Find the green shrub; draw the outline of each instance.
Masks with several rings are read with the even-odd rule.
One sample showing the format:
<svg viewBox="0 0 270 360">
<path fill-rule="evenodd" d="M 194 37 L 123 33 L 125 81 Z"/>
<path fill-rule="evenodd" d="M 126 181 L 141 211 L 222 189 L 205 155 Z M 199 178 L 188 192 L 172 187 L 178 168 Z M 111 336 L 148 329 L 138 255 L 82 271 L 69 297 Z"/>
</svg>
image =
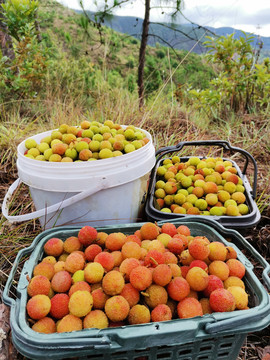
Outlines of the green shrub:
<svg viewBox="0 0 270 360">
<path fill-rule="evenodd" d="M 133 93 L 136 88 L 137 85 L 135 76 L 133 74 L 129 74 L 126 81 L 127 83 L 127 87 L 129 92 L 132 93 Z"/>
<path fill-rule="evenodd" d="M 82 47 L 80 45 L 76 44 L 72 44 L 70 47 L 71 52 L 72 56 L 77 57 L 78 57 L 82 50 Z"/>
<path fill-rule="evenodd" d="M 163 72 L 162 65 L 159 61 L 157 63 L 156 60 L 153 56 L 148 55 L 146 58 L 146 65 L 144 70 L 145 86 L 145 91 L 146 95 L 151 93 L 157 90 L 162 84 L 163 83 L 161 74 L 162 70 Z"/>
<path fill-rule="evenodd" d="M 133 56 L 129 56 L 127 59 L 127 61 L 126 66 L 131 69 L 133 69 L 135 65 L 134 66 L 135 60 Z"/>
<path fill-rule="evenodd" d="M 121 88 L 123 85 L 123 79 L 119 73 L 117 71 L 113 70 L 108 72 L 107 79 L 109 86 L 113 88 L 114 87 L 116 87 Z"/>
<path fill-rule="evenodd" d="M 233 34 L 226 37 L 223 36 L 217 39 L 208 37 L 209 40 L 205 43 L 209 50 L 207 54 L 208 61 L 214 64 L 218 70 L 215 78 L 210 81 L 208 89 L 204 90 L 198 89 L 189 91 L 188 94 L 194 101 L 194 106 L 201 109 L 211 117 L 216 118 L 226 117 L 233 112 L 236 113 L 248 113 L 256 110 L 261 110 L 268 107 L 267 95 L 270 89 L 270 71 L 269 60 L 267 59 L 261 64 L 256 63 L 256 54 L 252 46 L 253 37 L 244 33 L 239 39 L 234 39 Z"/>
<path fill-rule="evenodd" d="M 2 5 L 7 23 L 9 33 L 13 39 L 15 58 L 11 61 L 7 61 L 6 57 L 2 57 L 0 65 L 0 96 L 1 100 L 7 100 L 10 98 L 22 98 L 28 96 L 36 96 L 37 91 L 41 89 L 43 85 L 47 68 L 47 58 L 49 53 L 46 47 L 45 41 L 40 43 L 37 38 L 36 28 L 34 23 L 38 5 L 38 1 L 26 0 L 9 0 Z"/>
<path fill-rule="evenodd" d="M 137 45 L 139 42 L 137 39 L 133 38 L 130 40 L 131 45 L 132 44 Z"/>
<path fill-rule="evenodd" d="M 164 51 L 162 50 L 158 50 L 157 49 L 156 54 L 159 59 L 163 59 L 165 56 L 166 55 Z"/>
<path fill-rule="evenodd" d="M 12 37 L 18 41 L 23 37 L 27 31 L 28 33 L 29 26 L 34 24 L 36 14 L 38 7 L 38 1 L 32 0 L 8 0 L 3 4 L 1 5 L 4 11 L 4 15 L 6 20 L 9 33 Z"/>
<path fill-rule="evenodd" d="M 64 32 L 64 37 L 66 41 L 66 42 L 70 43 L 72 39 L 71 40 L 71 36 L 70 33 L 66 32 Z"/>
</svg>

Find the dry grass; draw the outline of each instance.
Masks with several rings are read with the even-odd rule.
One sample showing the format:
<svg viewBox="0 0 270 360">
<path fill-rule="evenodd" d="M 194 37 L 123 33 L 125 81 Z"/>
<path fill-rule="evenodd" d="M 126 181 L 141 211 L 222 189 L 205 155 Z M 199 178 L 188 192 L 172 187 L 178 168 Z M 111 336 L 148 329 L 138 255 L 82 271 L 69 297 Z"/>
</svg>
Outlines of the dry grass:
<svg viewBox="0 0 270 360">
<path fill-rule="evenodd" d="M 258 168 L 257 203 L 262 212 L 262 221 L 245 235 L 247 239 L 260 253 L 270 263 L 270 256 L 268 243 L 270 234 L 270 208 L 269 204 L 270 188 L 270 173 L 268 165 L 270 162 L 269 125 L 266 120 L 254 116 L 234 119 L 230 122 L 222 124 L 210 124 L 203 119 L 182 111 L 178 105 L 173 105 L 164 100 L 153 105 L 149 104 L 143 112 L 138 111 L 136 100 L 132 103 L 128 97 L 124 97 L 116 91 L 110 98 L 101 92 L 94 108 L 86 112 L 83 106 L 67 103 L 61 104 L 51 97 L 47 99 L 46 107 L 35 105 L 39 107 L 38 116 L 33 117 L 30 104 L 18 104 L 2 116 L 0 149 L 1 161 L 0 176 L 1 180 L 0 191 L 0 199 L 1 203 L 9 186 L 17 178 L 16 163 L 16 147 L 24 138 L 36 133 L 57 127 L 61 123 L 77 124 L 82 119 L 86 117 L 94 120 L 109 119 L 125 124 L 131 123 L 135 125 L 141 126 L 150 131 L 153 136 L 156 149 L 183 141 L 210 139 L 228 140 L 234 146 L 239 147 L 250 152 L 257 162 Z M 0 294 L 4 287 L 9 273 L 19 250 L 29 246 L 33 240 L 41 230 L 39 223 L 34 221 L 17 225 L 10 225 L 1 215 L 0 246 Z M 249 334 L 242 348 L 238 359 L 259 359 L 262 353 L 262 349 L 269 343 L 269 327 L 260 332 Z M 22 186 L 14 200 L 14 207 L 19 214 L 31 211 L 34 207 L 26 186 Z M 216 147 L 208 148 L 188 147 L 183 150 L 182 155 L 201 155 L 216 156 L 220 153 Z M 253 168 L 248 171 L 251 184 L 253 180 Z M 241 164 L 241 156 L 233 159 Z M 258 275 L 260 279 L 262 269 L 258 269 Z M 231 155 L 223 152 L 224 156 Z M 24 262 L 19 265 L 20 270 Z M 15 288 L 12 289 L 15 297 Z M 18 355 L 18 359 L 23 358 Z"/>
</svg>

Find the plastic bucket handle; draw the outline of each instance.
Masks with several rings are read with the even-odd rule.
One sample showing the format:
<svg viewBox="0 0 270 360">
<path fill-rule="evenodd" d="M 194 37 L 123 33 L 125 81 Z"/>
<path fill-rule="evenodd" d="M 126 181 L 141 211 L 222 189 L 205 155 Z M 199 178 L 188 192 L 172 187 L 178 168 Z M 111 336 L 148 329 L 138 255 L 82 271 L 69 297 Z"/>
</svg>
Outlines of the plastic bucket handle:
<svg viewBox="0 0 270 360">
<path fill-rule="evenodd" d="M 4 198 L 2 205 L 2 213 L 6 219 L 13 223 L 31 220 L 51 213 L 67 207 L 77 202 L 82 200 L 87 197 L 92 195 L 103 189 L 109 188 L 109 182 L 107 178 L 102 178 L 94 185 L 93 185 L 88 189 L 77 194 L 62 201 L 45 208 L 38 210 L 28 214 L 18 215 L 13 216 L 8 214 L 8 201 L 21 183 L 21 179 L 17 179 L 10 187 Z"/>
</svg>

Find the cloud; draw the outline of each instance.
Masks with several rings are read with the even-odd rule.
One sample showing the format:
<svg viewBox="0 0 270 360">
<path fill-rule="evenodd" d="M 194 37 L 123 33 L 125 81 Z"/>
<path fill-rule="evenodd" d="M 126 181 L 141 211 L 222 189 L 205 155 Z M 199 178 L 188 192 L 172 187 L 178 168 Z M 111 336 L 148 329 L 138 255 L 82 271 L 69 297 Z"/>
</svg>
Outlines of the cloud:
<svg viewBox="0 0 270 360">
<path fill-rule="evenodd" d="M 186 17 L 191 20 L 201 25 L 205 25 L 214 26 L 215 23 L 224 24 L 221 26 L 232 26 L 232 27 L 236 24 L 241 24 L 250 26 L 265 25 L 269 25 L 270 12 L 270 8 L 260 9 L 252 13 L 250 9 L 246 9 L 240 6 L 236 7 L 224 6 L 210 6 L 205 5 L 191 9 L 187 9 L 183 12 Z"/>
<path fill-rule="evenodd" d="M 184 3 L 183 13 L 185 17 L 195 23 L 203 26 L 220 27 L 232 27 L 246 31 L 258 33 L 264 36 L 270 36 L 270 7 L 266 4 L 270 0 L 258 0 L 251 2 L 247 0 L 226 0 L 226 6 L 224 2 L 219 0 L 186 0 Z M 119 15 L 134 16 L 143 18 L 144 12 L 144 0 L 129 0 L 128 5 L 120 7 L 115 13 Z M 156 9 L 151 9 L 151 21 L 170 21 L 171 19 L 165 16 L 161 16 L 161 11 L 159 7 Z M 77 9 L 80 9 L 79 0 L 56 0 L 66 6 Z M 93 6 L 94 0 L 82 0 L 86 8 L 95 11 L 97 7 Z M 178 23 L 185 23 L 188 21 L 183 18 L 178 17 Z M 104 0 L 98 0 L 98 4 L 104 4 Z M 151 0 L 152 5 L 158 0 Z M 168 1 L 166 5 L 170 5 L 170 1 Z M 165 13 L 169 11 L 166 11 L 164 6 Z M 110 3 L 112 0 L 108 0 Z"/>
<path fill-rule="evenodd" d="M 269 7 L 264 9 L 261 9 L 258 11 L 252 14 L 241 14 L 237 19 L 239 23 L 246 24 L 251 24 L 258 25 L 256 24 L 263 25 L 269 25 L 270 11 Z"/>
</svg>

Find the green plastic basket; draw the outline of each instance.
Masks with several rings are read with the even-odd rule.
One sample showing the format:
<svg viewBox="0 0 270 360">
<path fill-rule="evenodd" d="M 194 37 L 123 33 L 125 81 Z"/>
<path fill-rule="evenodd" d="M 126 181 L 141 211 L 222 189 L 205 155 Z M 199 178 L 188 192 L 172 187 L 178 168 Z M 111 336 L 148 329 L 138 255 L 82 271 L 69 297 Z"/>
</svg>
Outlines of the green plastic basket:
<svg viewBox="0 0 270 360">
<path fill-rule="evenodd" d="M 192 217 L 192 215 L 186 214 L 167 213 L 159 210 L 155 207 L 155 185 L 159 178 L 156 173 L 158 167 L 162 165 L 164 160 L 164 156 L 168 154 L 170 155 L 175 153 L 179 155 L 180 151 L 187 146 L 205 146 L 209 147 L 214 146 L 218 146 L 232 153 L 239 153 L 245 161 L 241 169 L 232 159 L 223 158 L 223 160 L 230 160 L 237 171 L 237 175 L 242 179 L 245 189 L 246 203 L 249 209 L 249 213 L 241 216 L 231 216 L 225 215 L 221 216 L 195 215 L 200 218 L 209 218 L 219 223 L 225 227 L 235 229 L 244 232 L 248 229 L 256 225 L 261 220 L 261 215 L 259 210 L 255 201 L 256 197 L 257 183 L 257 165 L 255 160 L 251 154 L 240 148 L 231 146 L 227 141 L 221 140 L 202 140 L 200 141 L 184 141 L 174 146 L 170 146 L 159 149 L 156 153 L 156 164 L 151 173 L 149 188 L 145 205 L 145 216 L 148 221 L 161 221 L 165 220 L 169 221 L 173 219 L 188 218 Z M 253 180 L 253 186 L 251 187 L 246 174 L 249 164 L 252 164 L 253 170 L 252 176 Z M 186 156 L 184 157 L 180 157 L 181 162 L 186 162 L 191 156 Z M 202 159 L 206 157 L 199 157 Z"/>
<path fill-rule="evenodd" d="M 233 246 L 237 252 L 239 260 L 244 263 L 246 270 L 245 281 L 246 289 L 250 296 L 252 306 L 249 310 L 223 313 L 215 313 L 189 319 L 179 319 L 162 322 L 103 329 L 86 329 L 69 333 L 41 334 L 32 330 L 27 321 L 25 306 L 27 301 L 27 275 L 31 277 L 34 266 L 43 258 L 43 245 L 50 237 L 58 237 L 64 239 L 70 236 L 78 235 L 79 227 L 63 227 L 44 231 L 36 237 L 31 246 L 20 251 L 17 256 L 3 293 L 4 302 L 11 307 L 10 318 L 13 343 L 19 352 L 30 359 L 64 359 L 74 357 L 81 359 L 151 360 L 155 359 L 207 360 L 224 359 L 233 360 L 237 358 L 243 342 L 249 332 L 259 331 L 269 325 L 270 300 L 267 290 L 255 275 L 251 263 L 235 243 L 250 253 L 255 261 L 260 263 L 264 269 L 263 278 L 266 285 L 270 290 L 270 281 L 269 276 L 270 266 L 252 246 L 235 230 L 229 230 L 214 221 L 201 222 L 191 217 L 189 220 L 183 219 L 171 222 L 189 226 L 192 236 L 203 235 L 208 237 L 210 241 L 220 241 L 227 245 Z M 98 228 L 98 231 L 113 232 L 119 231 L 128 234 L 133 233 L 141 227 L 142 223 Z M 24 264 L 17 287 L 17 295 L 16 299 L 11 298 L 9 294 L 19 263 L 30 254 L 29 258 Z M 233 244 L 224 238 L 229 238 L 233 240 Z"/>
</svg>

